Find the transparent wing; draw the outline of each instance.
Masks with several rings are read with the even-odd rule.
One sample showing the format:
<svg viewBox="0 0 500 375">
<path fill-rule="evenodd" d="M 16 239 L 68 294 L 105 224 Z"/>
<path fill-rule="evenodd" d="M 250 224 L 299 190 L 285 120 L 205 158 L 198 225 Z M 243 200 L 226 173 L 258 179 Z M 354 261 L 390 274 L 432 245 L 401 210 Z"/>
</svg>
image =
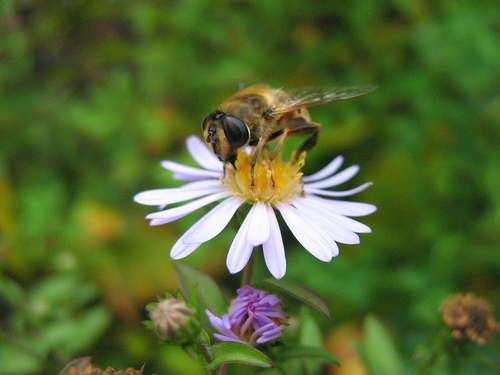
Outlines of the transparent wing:
<svg viewBox="0 0 500 375">
<path fill-rule="evenodd" d="M 342 87 L 317 88 L 313 87 L 287 91 L 290 97 L 287 97 L 280 102 L 276 104 L 271 108 L 271 113 L 276 114 L 289 112 L 301 108 L 310 107 L 336 101 L 348 99 L 360 96 L 375 90 L 377 86 L 346 86 Z"/>
</svg>

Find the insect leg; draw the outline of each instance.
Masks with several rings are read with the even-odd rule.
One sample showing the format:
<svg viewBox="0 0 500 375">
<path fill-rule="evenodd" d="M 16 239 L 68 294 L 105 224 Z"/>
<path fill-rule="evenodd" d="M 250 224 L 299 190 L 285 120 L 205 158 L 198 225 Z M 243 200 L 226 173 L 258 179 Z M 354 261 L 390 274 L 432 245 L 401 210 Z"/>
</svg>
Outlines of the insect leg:
<svg viewBox="0 0 500 375">
<path fill-rule="evenodd" d="M 280 129 L 279 134 L 280 135 L 274 136 L 277 132 L 271 135 L 271 139 L 269 140 L 278 139 L 278 143 L 275 148 L 272 155 L 271 156 L 271 160 L 274 160 L 275 156 L 280 152 L 284 144 L 284 142 L 287 136 L 288 136 L 289 128 L 285 128 L 281 130 Z"/>
<path fill-rule="evenodd" d="M 296 161 L 302 153 L 302 152 L 306 152 L 312 149 L 316 144 L 318 140 L 320 131 L 321 125 L 317 123 L 308 123 L 294 129 L 294 132 L 289 132 L 289 135 L 295 135 L 312 133 L 310 137 L 307 139 L 305 141 L 302 145 L 296 152 L 294 157 Z"/>
<path fill-rule="evenodd" d="M 318 139 L 321 126 L 320 124 L 308 121 L 308 120 L 302 117 L 296 117 L 291 120 L 283 125 L 284 128 L 272 134 L 269 138 L 269 140 L 273 140 L 283 136 L 284 138 L 290 136 L 297 135 L 310 134 L 309 138 L 304 141 L 304 142 L 295 153 L 294 159 L 297 160 L 302 152 L 306 152 L 312 149 L 316 144 Z M 280 139 L 280 144 L 284 143 L 284 139 Z"/>
<path fill-rule="evenodd" d="M 260 138 L 256 147 L 255 148 L 254 156 L 253 157 L 251 163 L 251 186 L 255 186 L 254 181 L 255 174 L 254 170 L 258 157 L 260 151 L 264 146 L 266 142 L 266 139 L 262 137 L 263 138 Z"/>
</svg>

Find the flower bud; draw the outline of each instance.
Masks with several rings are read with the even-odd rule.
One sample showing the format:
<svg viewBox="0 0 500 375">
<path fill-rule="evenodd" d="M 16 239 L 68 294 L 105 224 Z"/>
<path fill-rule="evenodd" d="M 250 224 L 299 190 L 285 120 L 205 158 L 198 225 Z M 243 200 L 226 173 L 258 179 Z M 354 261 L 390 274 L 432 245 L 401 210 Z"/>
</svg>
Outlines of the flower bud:
<svg viewBox="0 0 500 375">
<path fill-rule="evenodd" d="M 201 329 L 200 323 L 196 315 L 196 311 L 193 307 L 189 305 L 183 300 L 172 298 L 168 298 L 156 303 L 148 304 L 147 309 L 151 320 L 157 333 L 167 342 L 178 345 L 184 345 L 193 343 Z"/>
</svg>

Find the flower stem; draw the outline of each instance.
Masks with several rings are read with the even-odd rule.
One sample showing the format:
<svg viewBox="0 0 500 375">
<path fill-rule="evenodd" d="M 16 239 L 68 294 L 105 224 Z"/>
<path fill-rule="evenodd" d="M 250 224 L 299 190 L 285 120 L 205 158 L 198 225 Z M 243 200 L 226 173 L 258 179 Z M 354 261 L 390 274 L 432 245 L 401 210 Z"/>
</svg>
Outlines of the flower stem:
<svg viewBox="0 0 500 375">
<path fill-rule="evenodd" d="M 244 269 L 242 278 L 241 283 L 241 287 L 243 287 L 246 285 L 251 285 L 251 283 L 253 276 L 256 261 L 258 250 L 262 249 L 262 246 L 258 246 L 257 250 L 257 252 L 255 248 L 245 268 Z"/>
<path fill-rule="evenodd" d="M 422 366 L 418 369 L 417 374 L 423 375 L 432 373 L 433 366 L 436 366 L 439 361 L 446 357 L 448 350 L 449 352 L 450 343 L 452 343 L 451 336 L 447 330 L 440 330 L 437 334 L 432 345 L 425 354 L 424 360 Z"/>
<path fill-rule="evenodd" d="M 217 375 L 216 370 L 212 370 L 208 369 L 207 365 L 213 360 L 213 356 L 211 352 L 210 347 L 209 339 L 207 340 L 205 336 L 209 335 L 203 330 L 199 335 L 197 340 L 193 343 L 195 351 L 198 356 L 203 362 L 207 371 L 207 375 Z"/>
</svg>

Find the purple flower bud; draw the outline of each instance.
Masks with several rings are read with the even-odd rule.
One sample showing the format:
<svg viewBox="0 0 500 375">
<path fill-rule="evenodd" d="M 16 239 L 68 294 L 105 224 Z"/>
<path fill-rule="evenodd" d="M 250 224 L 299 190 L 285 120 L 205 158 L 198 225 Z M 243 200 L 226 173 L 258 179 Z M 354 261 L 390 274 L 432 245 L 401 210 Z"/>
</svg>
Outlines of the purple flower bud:
<svg viewBox="0 0 500 375">
<path fill-rule="evenodd" d="M 193 342 L 200 331 L 201 327 L 196 315 L 194 308 L 188 305 L 185 301 L 173 298 L 168 298 L 156 303 L 148 304 L 147 309 L 151 320 L 157 333 L 166 341 L 178 345 L 185 345 Z"/>
<path fill-rule="evenodd" d="M 265 343 L 280 337 L 285 326 L 284 324 L 285 318 L 282 311 L 280 299 L 274 295 L 269 295 L 260 290 L 254 289 L 247 285 L 243 288 L 237 290 L 238 297 L 232 301 L 228 314 L 223 315 L 220 319 L 207 310 L 206 311 L 211 323 L 221 334 L 215 334 L 214 336 L 222 341 L 238 342 L 253 345 Z"/>
</svg>

